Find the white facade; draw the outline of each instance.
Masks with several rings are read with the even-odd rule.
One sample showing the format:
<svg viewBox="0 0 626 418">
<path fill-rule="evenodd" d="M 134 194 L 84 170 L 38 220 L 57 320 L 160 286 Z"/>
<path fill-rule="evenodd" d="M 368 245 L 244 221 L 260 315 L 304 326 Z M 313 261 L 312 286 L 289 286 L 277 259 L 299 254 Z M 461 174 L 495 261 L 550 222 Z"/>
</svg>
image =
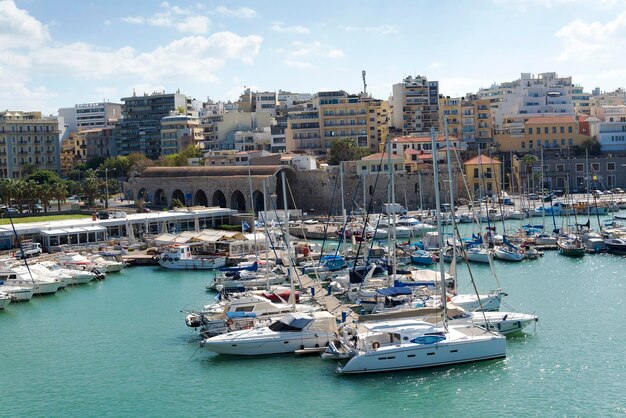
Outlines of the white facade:
<svg viewBox="0 0 626 418">
<path fill-rule="evenodd" d="M 255 108 L 256 112 L 266 112 L 276 115 L 276 110 L 279 104 L 276 92 L 256 92 L 255 95 Z"/>
<path fill-rule="evenodd" d="M 269 126 L 252 131 L 237 131 L 234 135 L 234 148 L 238 151 L 247 151 L 262 150 L 269 151 L 271 147 L 271 131 Z"/>
<path fill-rule="evenodd" d="M 602 152 L 622 152 L 626 151 L 626 121 L 621 122 L 605 122 L 600 124 L 600 131 L 598 137 Z"/>
<path fill-rule="evenodd" d="M 279 91 L 278 96 L 279 108 L 284 109 L 290 109 L 299 104 L 306 102 L 311 101 L 313 97 L 313 95 L 309 93 L 296 93 L 281 91 Z"/>
<path fill-rule="evenodd" d="M 121 117 L 121 104 L 108 102 L 102 102 L 98 103 L 93 103 L 77 104 L 73 107 L 69 108 L 59 108 L 59 116 L 63 117 L 67 130 L 71 132 L 83 129 L 101 128 L 114 125 L 117 120 Z"/>
<path fill-rule="evenodd" d="M 393 85 L 392 96 L 390 99 L 390 104 L 392 116 L 392 124 L 395 129 L 400 130 L 405 134 L 417 132 L 427 132 L 432 127 L 438 128 L 439 91 L 438 85 L 438 81 L 428 81 L 426 77 L 418 76 L 414 77 L 410 76 L 404 78 L 402 82 Z"/>
<path fill-rule="evenodd" d="M 571 77 L 560 77 L 553 72 L 539 74 L 535 77 L 529 73 L 522 73 L 520 79 L 498 85 L 494 85 L 489 88 L 479 90 L 478 96 L 482 98 L 490 98 L 497 97 L 501 99 L 492 107 L 494 127 L 496 131 L 503 129 L 506 120 L 517 118 L 525 118 L 546 115 L 546 114 L 561 115 L 590 114 L 590 94 L 583 92 L 582 87 L 574 85 Z"/>
</svg>

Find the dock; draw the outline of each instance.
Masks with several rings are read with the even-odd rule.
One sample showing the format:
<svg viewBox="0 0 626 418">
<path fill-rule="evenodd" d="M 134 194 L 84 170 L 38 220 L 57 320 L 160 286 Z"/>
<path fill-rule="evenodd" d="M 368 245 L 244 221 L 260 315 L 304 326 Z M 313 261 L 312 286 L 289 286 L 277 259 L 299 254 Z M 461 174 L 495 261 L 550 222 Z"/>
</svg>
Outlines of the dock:
<svg viewBox="0 0 626 418">
<path fill-rule="evenodd" d="M 358 322 L 358 315 L 352 310 L 350 306 L 345 304 L 340 301 L 332 294 L 328 295 L 328 293 L 319 281 L 313 279 L 306 274 L 298 273 L 296 279 L 300 286 L 302 292 L 309 292 L 314 288 L 314 300 L 319 303 L 330 313 L 336 316 L 338 320 L 342 321 L 344 312 L 346 316 L 346 322 Z"/>
</svg>

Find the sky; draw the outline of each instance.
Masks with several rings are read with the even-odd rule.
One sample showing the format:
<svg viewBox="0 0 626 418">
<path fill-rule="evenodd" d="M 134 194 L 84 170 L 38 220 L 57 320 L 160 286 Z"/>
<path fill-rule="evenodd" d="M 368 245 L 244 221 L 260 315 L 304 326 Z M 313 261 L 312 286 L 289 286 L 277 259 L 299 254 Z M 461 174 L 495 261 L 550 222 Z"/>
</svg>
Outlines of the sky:
<svg viewBox="0 0 626 418">
<path fill-rule="evenodd" d="M 388 99 L 393 84 L 412 74 L 440 81 L 440 94 L 459 97 L 495 83 L 516 80 L 522 72 L 536 73 L 551 72 L 570 77 L 589 92 L 596 86 L 607 92 L 626 85 L 626 0 L 444 0 L 246 1 L 170 0 L 166 2 L 139 0 L 0 0 L 0 110 L 36 110 L 55 115 L 60 107 L 105 100 L 121 103 L 121 97 L 158 91 L 180 92 L 199 100 L 236 100 L 245 87 L 260 91 L 317 92 L 327 90 L 363 91 L 361 71 L 367 71 L 367 89 L 375 98 Z"/>
</svg>

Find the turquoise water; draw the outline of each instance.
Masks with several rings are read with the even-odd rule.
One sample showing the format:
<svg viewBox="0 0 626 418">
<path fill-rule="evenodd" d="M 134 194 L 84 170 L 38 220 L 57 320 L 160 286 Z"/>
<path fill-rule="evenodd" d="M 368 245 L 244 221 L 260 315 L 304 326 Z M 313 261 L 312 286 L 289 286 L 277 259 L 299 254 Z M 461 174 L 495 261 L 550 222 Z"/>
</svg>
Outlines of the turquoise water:
<svg viewBox="0 0 626 418">
<path fill-rule="evenodd" d="M 134 267 L 108 277 L 105 281 L 71 288 L 49 297 L 39 297 L 26 304 L 13 304 L 0 314 L 0 416 L 342 416 L 623 416 L 626 412 L 626 377 L 625 362 L 626 330 L 624 269 L 626 259 L 608 255 L 586 256 L 579 260 L 565 258 L 549 251 L 543 259 L 515 264 L 496 263 L 497 274 L 509 296 L 504 300 L 511 309 L 539 314 L 540 322 L 521 336 L 509 338 L 507 359 L 437 369 L 362 376 L 339 376 L 334 373 L 335 364 L 312 357 L 299 358 L 291 355 L 257 358 L 236 358 L 215 355 L 198 349 L 191 330 L 186 327 L 180 310 L 209 302 L 212 298 L 203 291 L 210 275 L 203 272 L 170 272 L 151 267 Z M 496 287 L 486 265 L 472 268 L 482 291 Z M 467 269 L 459 265 L 460 288 L 467 287 Z"/>
</svg>

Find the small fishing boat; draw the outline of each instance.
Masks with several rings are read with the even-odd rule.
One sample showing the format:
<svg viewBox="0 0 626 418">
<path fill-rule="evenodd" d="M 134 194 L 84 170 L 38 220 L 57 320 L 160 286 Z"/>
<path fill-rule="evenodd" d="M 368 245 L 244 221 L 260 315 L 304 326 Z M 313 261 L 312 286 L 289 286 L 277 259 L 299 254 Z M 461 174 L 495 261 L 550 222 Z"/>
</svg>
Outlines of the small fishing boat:
<svg viewBox="0 0 626 418">
<path fill-rule="evenodd" d="M 581 257 L 585 255 L 585 247 L 581 239 L 577 238 L 562 238 L 557 240 L 557 245 L 559 249 L 559 254 L 570 257 Z"/>
<path fill-rule="evenodd" d="M 432 255 L 429 251 L 419 249 L 413 252 L 412 252 L 410 257 L 412 263 L 424 265 L 432 265 L 434 262 Z"/>
</svg>

